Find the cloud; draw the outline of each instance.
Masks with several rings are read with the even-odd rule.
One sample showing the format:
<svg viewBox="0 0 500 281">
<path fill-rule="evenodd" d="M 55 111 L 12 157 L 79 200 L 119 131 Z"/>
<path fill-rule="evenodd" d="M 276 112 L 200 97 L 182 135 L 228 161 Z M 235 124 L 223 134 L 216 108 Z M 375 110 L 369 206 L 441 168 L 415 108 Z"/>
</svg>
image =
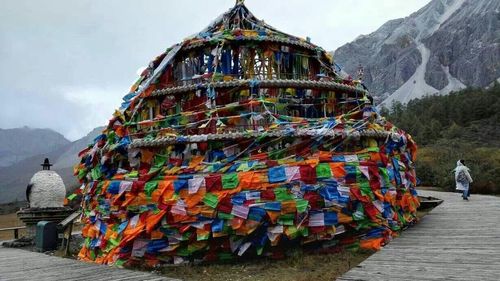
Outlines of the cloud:
<svg viewBox="0 0 500 281">
<path fill-rule="evenodd" d="M 107 125 L 107 121 L 111 116 L 113 109 L 118 108 L 121 102 L 121 98 L 126 91 L 120 87 L 98 88 L 90 86 L 91 87 L 79 88 L 66 88 L 60 90 L 60 95 L 63 99 L 64 103 L 71 105 L 83 113 L 73 120 L 73 126 L 70 126 L 66 133 L 66 137 L 72 140 L 82 137 L 82 132 L 88 133 L 97 126 Z"/>
<path fill-rule="evenodd" d="M 85 0 L 74 1 L 58 0 L 35 1 L 27 0 L 8 0 L 2 2 L 0 13 L 0 121 L 0 127 L 9 128 L 27 125 L 33 127 L 52 128 L 72 140 L 83 136 L 91 129 L 104 124 L 119 105 L 128 88 L 137 77 L 136 70 L 170 46 L 201 30 L 220 14 L 232 7 L 234 0 L 221 0 L 199 1 L 191 0 L 177 1 L 155 0 L 146 1 L 132 0 L 109 0 L 105 1 Z M 353 0 L 349 1 L 315 0 L 311 1 L 295 0 L 279 1 L 247 0 L 246 4 L 256 16 L 287 33 L 303 37 L 310 36 L 315 43 L 330 51 L 362 34 L 372 32 L 387 20 L 408 15 L 424 5 L 429 0 L 378 0 Z"/>
</svg>

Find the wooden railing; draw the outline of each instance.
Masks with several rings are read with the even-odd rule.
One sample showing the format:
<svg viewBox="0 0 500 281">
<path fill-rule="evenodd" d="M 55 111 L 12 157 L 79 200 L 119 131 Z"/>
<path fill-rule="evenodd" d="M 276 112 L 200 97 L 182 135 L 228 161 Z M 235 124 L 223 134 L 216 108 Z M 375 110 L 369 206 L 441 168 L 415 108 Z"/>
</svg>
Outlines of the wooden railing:
<svg viewBox="0 0 500 281">
<path fill-rule="evenodd" d="M 1 228 L 0 227 L 0 232 L 5 231 L 13 231 L 14 233 L 14 239 L 18 239 L 19 237 L 19 231 L 20 229 L 24 229 L 27 227 L 23 226 L 19 226 L 15 227 Z"/>
<path fill-rule="evenodd" d="M 78 218 L 79 218 L 81 214 L 81 210 L 77 210 L 79 211 L 76 211 L 70 215 L 65 219 L 59 223 L 57 227 L 59 231 L 62 235 L 63 241 L 63 245 L 61 245 L 65 256 L 69 256 L 70 245 L 72 234 L 74 221 Z"/>
</svg>

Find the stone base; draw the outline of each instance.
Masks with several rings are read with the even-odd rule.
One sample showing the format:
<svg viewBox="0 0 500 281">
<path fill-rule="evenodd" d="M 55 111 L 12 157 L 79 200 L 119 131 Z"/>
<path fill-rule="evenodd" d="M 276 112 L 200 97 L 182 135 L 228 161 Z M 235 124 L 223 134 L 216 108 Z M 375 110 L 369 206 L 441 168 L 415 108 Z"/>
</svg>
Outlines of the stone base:
<svg viewBox="0 0 500 281">
<path fill-rule="evenodd" d="M 70 207 L 62 207 L 60 208 L 24 208 L 17 212 L 18 218 L 26 224 L 27 229 L 27 238 L 34 238 L 36 234 L 36 226 L 38 222 L 43 221 L 49 221 L 57 223 L 61 222 L 63 220 L 70 215 L 73 211 Z"/>
<path fill-rule="evenodd" d="M 22 238 L 11 241 L 3 242 L 2 245 L 3 247 L 16 248 L 20 248 L 24 247 L 33 246 L 33 239 L 24 237 Z"/>
</svg>

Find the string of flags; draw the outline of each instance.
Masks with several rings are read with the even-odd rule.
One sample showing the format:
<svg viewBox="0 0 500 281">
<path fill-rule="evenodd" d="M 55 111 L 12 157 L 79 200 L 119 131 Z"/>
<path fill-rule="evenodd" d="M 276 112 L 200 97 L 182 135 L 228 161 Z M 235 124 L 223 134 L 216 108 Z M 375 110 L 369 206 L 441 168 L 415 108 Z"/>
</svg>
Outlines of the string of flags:
<svg viewBox="0 0 500 281">
<path fill-rule="evenodd" d="M 310 42 L 278 31 L 259 20 L 239 1 L 234 7 L 200 33 L 169 49 L 150 63 L 125 97 L 121 109 L 116 111 L 107 128 L 86 148 L 80 152 L 81 162 L 75 166 L 75 174 L 82 184 L 77 193 L 81 194 L 85 242 L 78 256 L 83 260 L 118 266 L 176 264 L 197 259 L 206 261 L 225 260 L 248 256 L 272 256 L 284 251 L 284 245 L 309 245 L 320 243 L 331 246 L 358 247 L 377 250 L 387 243 L 405 227 L 417 221 L 416 210 L 419 205 L 415 189 L 416 177 L 413 164 L 417 148 L 411 137 L 382 118 L 371 104 L 360 81 L 341 79 L 330 55 Z"/>
</svg>

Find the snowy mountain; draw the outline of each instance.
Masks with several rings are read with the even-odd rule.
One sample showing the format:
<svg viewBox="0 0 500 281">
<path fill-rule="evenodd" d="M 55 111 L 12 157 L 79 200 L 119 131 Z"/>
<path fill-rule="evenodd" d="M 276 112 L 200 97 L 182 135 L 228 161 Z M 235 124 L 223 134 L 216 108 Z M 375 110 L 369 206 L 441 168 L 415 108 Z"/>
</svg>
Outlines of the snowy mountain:
<svg viewBox="0 0 500 281">
<path fill-rule="evenodd" d="M 479 87 L 487 87 L 500 78 L 500 0 L 434 0 L 408 17 L 389 21 L 371 34 L 359 36 L 356 40 L 337 49 L 334 53 L 335 61 L 349 73 L 356 73 L 360 64 L 364 69 L 364 83 L 374 95 L 376 101 L 389 105 L 394 101 L 406 103 L 412 99 L 435 93 L 444 94 L 470 86 Z"/>
</svg>

